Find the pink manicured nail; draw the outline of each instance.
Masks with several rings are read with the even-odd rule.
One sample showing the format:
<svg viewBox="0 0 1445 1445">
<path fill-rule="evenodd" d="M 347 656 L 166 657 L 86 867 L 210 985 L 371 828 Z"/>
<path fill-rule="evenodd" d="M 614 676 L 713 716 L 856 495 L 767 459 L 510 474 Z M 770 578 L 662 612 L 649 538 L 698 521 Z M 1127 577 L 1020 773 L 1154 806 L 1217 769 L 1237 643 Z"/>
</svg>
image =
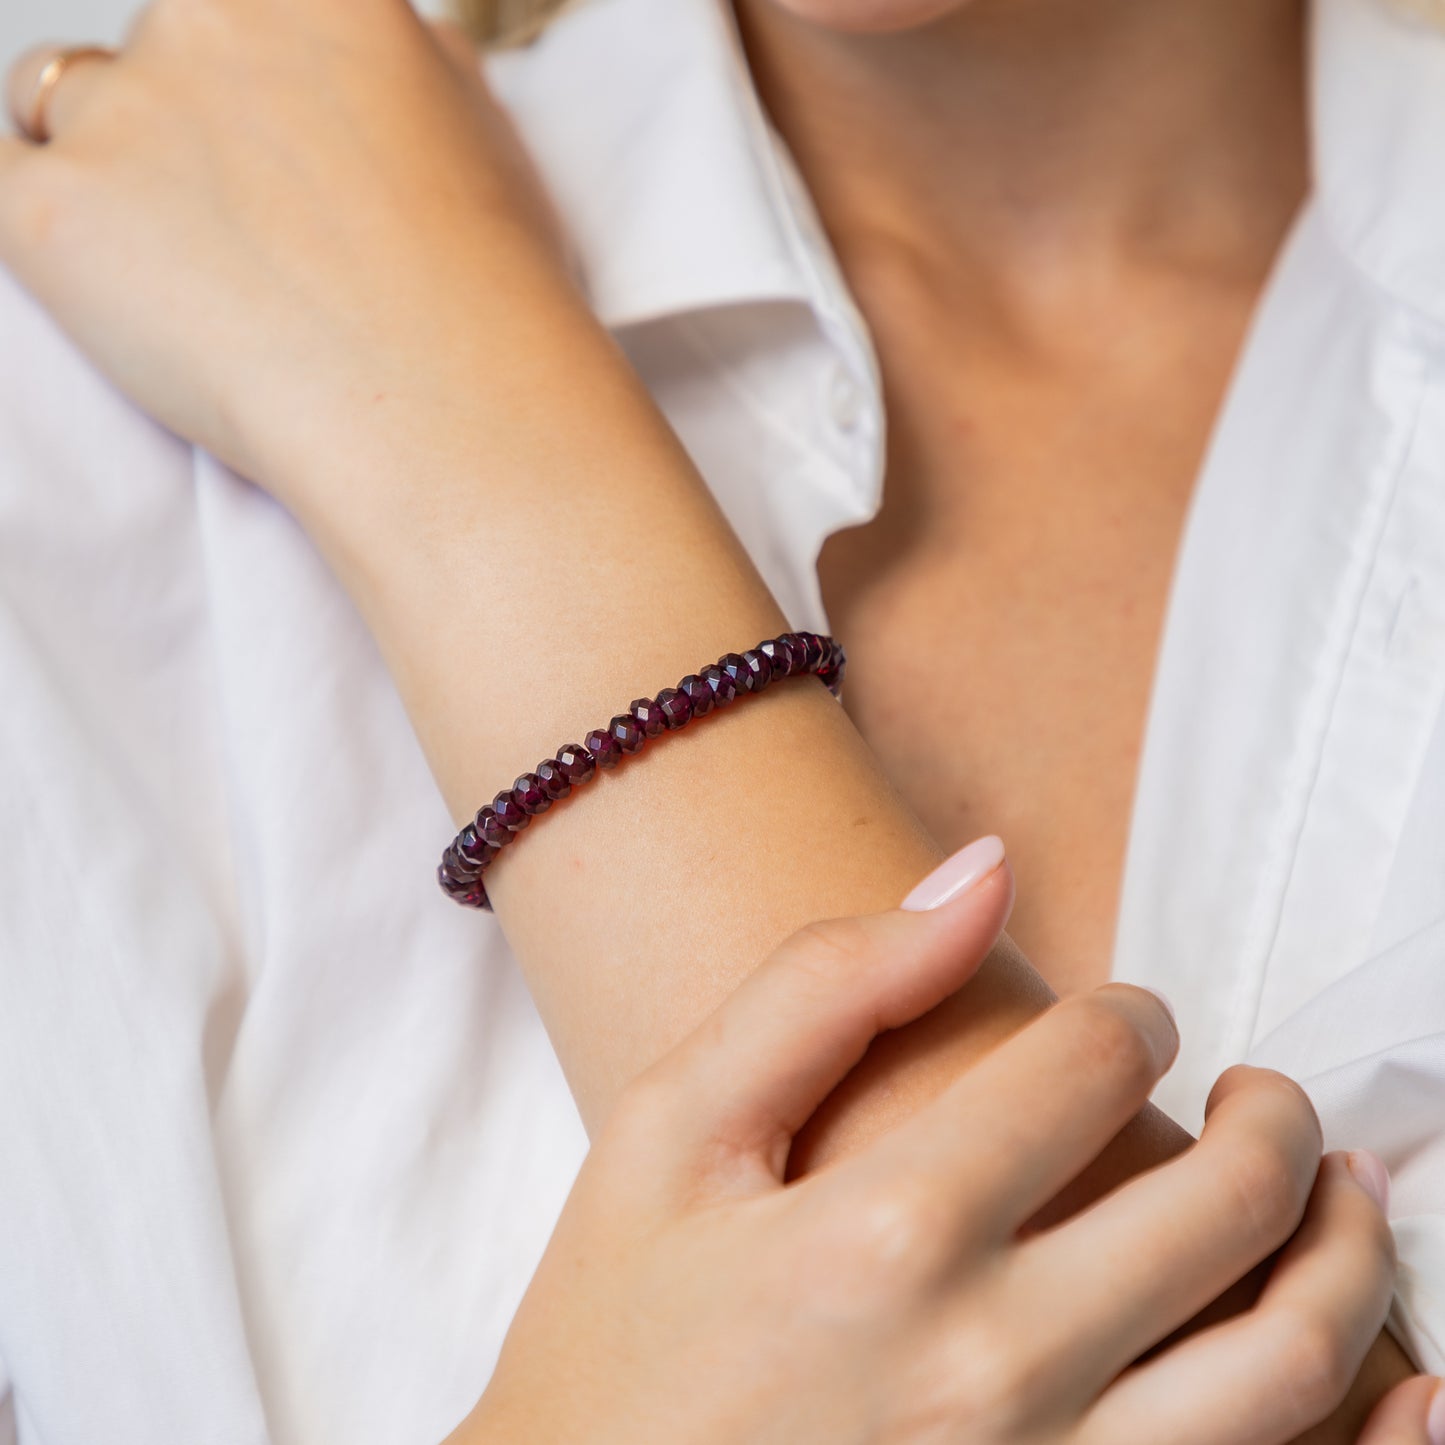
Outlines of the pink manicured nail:
<svg viewBox="0 0 1445 1445">
<path fill-rule="evenodd" d="M 900 906 L 905 910 L 920 911 L 935 909 L 962 897 L 999 868 L 1005 858 L 1005 848 L 1001 838 L 990 835 L 971 843 L 949 857 L 912 890 Z"/>
<path fill-rule="evenodd" d="M 1431 1404 L 1426 1425 L 1428 1439 L 1431 1445 L 1445 1445 L 1445 1381 L 1437 1385 Z"/>
<path fill-rule="evenodd" d="M 1390 1190 L 1389 1174 L 1385 1165 L 1376 1155 L 1366 1150 L 1353 1150 L 1347 1156 L 1348 1165 L 1357 1182 L 1371 1194 L 1384 1212 L 1388 1213 Z"/>
</svg>

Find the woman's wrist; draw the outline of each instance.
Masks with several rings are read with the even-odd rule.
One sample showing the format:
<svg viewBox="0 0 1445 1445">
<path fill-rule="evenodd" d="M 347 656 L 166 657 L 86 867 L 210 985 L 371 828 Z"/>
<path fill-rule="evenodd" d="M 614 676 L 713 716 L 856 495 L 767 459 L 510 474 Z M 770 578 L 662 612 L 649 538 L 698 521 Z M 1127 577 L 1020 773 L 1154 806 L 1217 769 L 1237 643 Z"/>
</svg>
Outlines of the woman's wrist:
<svg viewBox="0 0 1445 1445">
<path fill-rule="evenodd" d="M 324 499 L 314 517 L 296 508 L 366 617 L 398 686 L 455 821 L 460 822 L 542 754 L 711 657 L 787 628 L 781 613 L 661 415 L 611 340 L 560 286 L 545 282 L 506 313 L 512 365 L 475 381 L 465 372 L 418 403 L 360 407 L 331 447 L 283 464 L 313 470 L 288 482 L 287 493 Z M 491 891 L 588 1117 L 595 1122 L 626 1077 L 682 1034 L 780 939 L 815 918 L 894 906 L 941 855 L 899 799 L 842 709 L 819 687 L 774 689 L 678 735 L 646 761 L 578 797 L 492 872 Z M 966 997 L 879 1051 L 887 1057 L 818 1122 L 808 1147 L 825 1152 L 870 1134 L 1045 1005 L 1050 996 L 1015 950 L 992 959 Z M 548 906 L 556 886 L 568 888 L 570 909 Z M 674 957 L 679 928 L 693 928 L 683 958 Z"/>
<path fill-rule="evenodd" d="M 788 628 L 785 620 L 700 478 L 611 339 L 564 297 L 554 294 L 499 379 L 466 371 L 422 397 L 355 405 L 335 441 L 315 451 L 295 447 L 271 466 L 287 475 L 281 490 L 363 613 L 402 691 L 455 818 L 462 821 L 506 779 L 531 767 L 538 756 L 712 658 Z"/>
<path fill-rule="evenodd" d="M 303 368 L 294 363 L 278 374 L 276 395 L 248 379 L 243 395 L 224 395 L 220 404 L 240 442 L 238 469 L 281 500 L 329 556 L 362 566 L 412 533 L 425 538 L 428 520 L 458 522 L 477 504 L 493 509 L 522 501 L 513 488 L 522 455 L 536 457 L 550 433 L 549 416 L 571 405 L 579 376 L 594 390 L 604 369 L 623 377 L 626 363 L 589 311 L 572 278 L 500 217 L 495 225 L 475 225 L 469 238 L 451 238 L 446 249 L 466 252 L 467 261 L 438 266 L 431 285 L 416 285 L 408 303 L 363 337 L 338 337 L 334 349 Z M 542 473 L 530 465 L 520 477 L 523 487 Z M 395 268 L 416 267 L 414 259 L 398 255 Z M 508 279 L 499 287 L 492 269 Z"/>
</svg>

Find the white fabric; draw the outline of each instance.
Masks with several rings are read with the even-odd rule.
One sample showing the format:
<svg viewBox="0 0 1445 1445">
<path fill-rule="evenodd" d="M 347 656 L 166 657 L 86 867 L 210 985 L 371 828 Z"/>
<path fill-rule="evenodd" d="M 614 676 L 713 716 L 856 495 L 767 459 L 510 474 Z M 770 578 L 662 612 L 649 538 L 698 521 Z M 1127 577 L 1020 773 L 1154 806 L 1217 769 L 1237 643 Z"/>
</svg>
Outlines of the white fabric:
<svg viewBox="0 0 1445 1445">
<path fill-rule="evenodd" d="M 95 374 L 28 296 L 0 275 L 0 1181 L 0 1392 L 0 1439 L 33 1445 L 432 1444 L 473 1404 L 585 1147 L 561 1074 L 495 924 L 447 904 L 430 875 L 449 826 L 401 707 L 359 619 L 290 519 L 262 494 L 140 415 Z M 1245 1056 L 1292 1071 L 1310 1086 L 1334 1144 L 1369 1144 L 1392 1165 L 1403 1266 L 1394 1325 L 1424 1366 L 1445 1369 L 1445 192 L 1445 40 L 1364 0 L 1318 0 L 1312 52 L 1318 187 L 1273 276 L 1205 463 L 1184 540 L 1152 707 L 1124 892 L 1116 972 L 1164 988 L 1180 1007 L 1187 1047 L 1159 1098 L 1188 1125 L 1220 1068 Z M 668 412 L 796 626 L 826 627 L 814 566 L 823 538 L 872 515 L 881 497 L 883 417 L 873 349 L 786 153 L 764 120 L 720 0 L 591 0 L 531 49 L 489 63 L 587 259 L 596 305 Z"/>
</svg>

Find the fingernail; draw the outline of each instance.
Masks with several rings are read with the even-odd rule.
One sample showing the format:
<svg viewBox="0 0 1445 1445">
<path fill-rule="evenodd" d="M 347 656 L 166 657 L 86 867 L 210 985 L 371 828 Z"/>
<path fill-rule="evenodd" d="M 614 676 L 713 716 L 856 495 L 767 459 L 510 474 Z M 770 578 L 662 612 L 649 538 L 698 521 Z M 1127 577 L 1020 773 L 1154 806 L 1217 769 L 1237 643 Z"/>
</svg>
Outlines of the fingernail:
<svg viewBox="0 0 1445 1445">
<path fill-rule="evenodd" d="M 1445 1445 L 1445 1381 L 1437 1383 L 1427 1419 L 1426 1428 L 1429 1445 Z"/>
<path fill-rule="evenodd" d="M 1347 1155 L 1347 1163 L 1354 1178 L 1376 1201 L 1381 1209 L 1388 1214 L 1390 1188 L 1389 1173 L 1383 1162 L 1374 1154 L 1366 1150 L 1354 1150 Z"/>
<path fill-rule="evenodd" d="M 912 890 L 900 905 L 904 910 L 921 911 L 935 909 L 962 897 L 999 868 L 1005 858 L 1005 848 L 1001 838 L 991 835 L 974 841 L 949 857 Z"/>
</svg>

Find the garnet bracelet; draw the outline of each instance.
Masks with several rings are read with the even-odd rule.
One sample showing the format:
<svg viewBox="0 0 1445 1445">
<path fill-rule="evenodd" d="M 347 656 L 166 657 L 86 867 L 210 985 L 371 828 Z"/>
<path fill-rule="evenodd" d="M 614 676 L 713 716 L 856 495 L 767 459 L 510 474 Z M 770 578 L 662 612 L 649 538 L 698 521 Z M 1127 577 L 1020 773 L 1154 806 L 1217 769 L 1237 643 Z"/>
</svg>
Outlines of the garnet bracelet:
<svg viewBox="0 0 1445 1445">
<path fill-rule="evenodd" d="M 482 876 L 497 856 L 532 820 L 594 777 L 598 769 L 613 769 L 623 756 L 638 753 L 647 741 L 730 703 L 742 694 L 760 692 L 772 682 L 792 676 L 816 674 L 836 697 L 840 690 L 846 664 L 844 648 L 832 638 L 808 632 L 788 632 L 741 654 L 731 653 L 651 698 L 639 698 L 605 727 L 588 732 L 582 744 L 566 744 L 482 808 L 446 850 L 436 876 L 443 890 L 459 904 L 491 911 Z"/>
</svg>

